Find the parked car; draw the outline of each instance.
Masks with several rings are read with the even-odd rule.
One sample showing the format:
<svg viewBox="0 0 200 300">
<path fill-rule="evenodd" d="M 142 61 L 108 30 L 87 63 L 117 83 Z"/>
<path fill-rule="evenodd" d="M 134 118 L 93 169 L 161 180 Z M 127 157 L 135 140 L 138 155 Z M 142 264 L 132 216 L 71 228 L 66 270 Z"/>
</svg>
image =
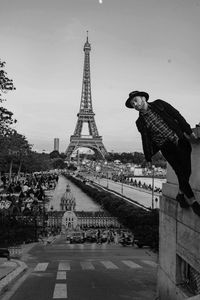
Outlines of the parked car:
<svg viewBox="0 0 200 300">
<path fill-rule="evenodd" d="M 134 244 L 138 246 L 140 248 L 142 248 L 146 246 L 148 247 L 152 247 L 153 245 L 153 243 L 152 238 L 150 234 L 138 234 L 140 235 L 136 235 L 136 237 L 134 241 Z"/>
<path fill-rule="evenodd" d="M 83 235 L 82 232 L 73 232 L 70 237 L 70 243 L 83 243 L 84 241 Z"/>
<path fill-rule="evenodd" d="M 125 247 L 126 246 L 130 246 L 128 245 L 133 246 L 134 246 L 135 243 L 134 238 L 133 236 L 129 235 L 130 236 L 125 236 L 120 239 L 119 242 L 121 245 Z"/>
<path fill-rule="evenodd" d="M 8 259 L 9 261 L 10 259 L 10 253 L 8 249 L 9 248 L 0 248 L 0 257 L 3 257 Z"/>
<path fill-rule="evenodd" d="M 101 243 L 107 242 L 108 237 L 107 232 L 103 232 L 101 236 Z"/>
<path fill-rule="evenodd" d="M 86 235 L 85 240 L 88 242 L 96 242 L 97 241 L 97 237 L 96 232 L 92 231 L 88 231 L 87 233 L 86 231 Z"/>
</svg>

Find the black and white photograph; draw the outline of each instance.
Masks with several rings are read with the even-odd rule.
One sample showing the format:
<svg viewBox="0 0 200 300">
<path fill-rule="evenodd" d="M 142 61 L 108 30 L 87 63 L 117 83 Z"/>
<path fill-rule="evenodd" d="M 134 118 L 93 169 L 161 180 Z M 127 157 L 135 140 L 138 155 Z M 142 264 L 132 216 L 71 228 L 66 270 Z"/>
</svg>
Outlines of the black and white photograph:
<svg viewBox="0 0 200 300">
<path fill-rule="evenodd" d="M 0 0 L 0 296 L 1 300 L 154 300 L 200 300 L 200 295 L 200 33 L 200 0 Z"/>
</svg>

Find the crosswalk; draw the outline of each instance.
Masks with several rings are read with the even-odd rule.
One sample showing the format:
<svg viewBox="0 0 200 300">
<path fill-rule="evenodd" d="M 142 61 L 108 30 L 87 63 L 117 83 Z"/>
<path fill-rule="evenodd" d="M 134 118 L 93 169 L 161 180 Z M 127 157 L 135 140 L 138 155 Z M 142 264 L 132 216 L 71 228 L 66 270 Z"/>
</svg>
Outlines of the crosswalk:
<svg viewBox="0 0 200 300">
<path fill-rule="evenodd" d="M 77 270 L 77 268 L 80 268 L 80 270 L 97 270 L 100 266 L 106 268 L 104 269 L 113 270 L 121 269 L 125 267 L 129 269 L 140 269 L 146 267 L 144 266 L 157 267 L 157 263 L 153 261 L 147 260 L 141 260 L 141 264 L 139 264 L 131 260 L 123 260 L 115 262 L 114 262 L 107 260 L 97 260 L 95 261 L 91 260 L 87 260 L 85 261 L 78 261 L 74 263 L 75 262 L 69 261 L 64 261 L 58 262 L 58 276 L 61 280 L 62 275 L 63 276 L 64 272 L 73 270 L 73 268 Z M 41 262 L 43 263 L 38 263 L 35 267 L 33 271 L 36 272 L 45 272 L 47 269 L 50 263 L 46 262 Z"/>
<path fill-rule="evenodd" d="M 54 248 L 58 249 L 62 249 L 65 248 L 71 250 L 80 250 L 89 249 L 93 250 L 100 249 L 105 249 L 109 248 L 109 249 L 113 247 L 119 247 L 119 245 L 113 244 L 102 243 L 102 244 L 93 243 L 75 244 L 69 244 L 68 242 L 64 244 L 52 244 L 50 249 L 47 250 L 49 251 L 54 250 Z"/>
<path fill-rule="evenodd" d="M 60 262 L 58 266 L 58 270 L 61 271 L 69 271 L 71 269 L 70 264 L 69 262 L 65 261 L 64 262 Z"/>
<path fill-rule="evenodd" d="M 103 268 L 106 270 L 115 272 L 115 270 L 121 270 L 125 268 L 128 270 L 139 270 L 146 267 L 155 268 L 157 267 L 157 263 L 153 261 L 149 260 L 141 260 L 136 262 L 132 260 L 120 260 L 116 261 L 106 260 L 93 260 L 89 260 L 79 261 L 59 261 L 55 263 L 59 265 L 55 268 L 56 276 L 56 280 L 52 299 L 68 299 L 68 292 L 67 288 L 68 288 L 67 276 L 68 272 L 73 271 L 73 269 L 77 270 L 78 267 L 83 271 L 92 271 L 100 269 L 98 268 Z M 40 262 L 34 268 L 33 272 L 38 273 L 43 273 L 48 272 L 48 268 L 52 268 L 52 264 L 55 262 Z"/>
<path fill-rule="evenodd" d="M 67 297 L 67 284 L 61 283 L 57 283 L 56 282 L 54 291 L 53 295 L 53 299 L 66 299 Z"/>
</svg>

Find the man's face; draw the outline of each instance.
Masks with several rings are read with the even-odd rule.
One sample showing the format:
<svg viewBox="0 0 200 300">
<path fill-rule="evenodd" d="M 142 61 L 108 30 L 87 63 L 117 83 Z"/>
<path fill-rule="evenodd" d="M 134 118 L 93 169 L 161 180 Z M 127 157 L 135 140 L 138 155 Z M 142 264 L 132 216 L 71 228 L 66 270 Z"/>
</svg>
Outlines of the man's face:
<svg viewBox="0 0 200 300">
<path fill-rule="evenodd" d="M 144 106 L 146 102 L 146 98 L 141 96 L 134 96 L 136 97 L 132 98 L 130 102 L 132 106 L 135 110 L 139 111 L 145 108 L 144 107 Z"/>
</svg>

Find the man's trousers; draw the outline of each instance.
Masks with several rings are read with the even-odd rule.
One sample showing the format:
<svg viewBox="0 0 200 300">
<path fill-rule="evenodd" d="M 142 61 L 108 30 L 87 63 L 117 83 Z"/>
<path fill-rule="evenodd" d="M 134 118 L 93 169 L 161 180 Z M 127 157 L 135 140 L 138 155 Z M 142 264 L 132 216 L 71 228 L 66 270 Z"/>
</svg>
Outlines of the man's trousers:
<svg viewBox="0 0 200 300">
<path fill-rule="evenodd" d="M 184 137 L 180 139 L 179 140 L 177 145 L 172 142 L 168 141 L 162 146 L 160 150 L 165 158 L 171 166 L 175 172 L 177 176 L 179 184 L 179 189 L 189 198 L 193 198 L 194 194 L 189 183 L 189 179 L 191 174 L 191 152 L 192 150 L 190 142 Z"/>
</svg>

